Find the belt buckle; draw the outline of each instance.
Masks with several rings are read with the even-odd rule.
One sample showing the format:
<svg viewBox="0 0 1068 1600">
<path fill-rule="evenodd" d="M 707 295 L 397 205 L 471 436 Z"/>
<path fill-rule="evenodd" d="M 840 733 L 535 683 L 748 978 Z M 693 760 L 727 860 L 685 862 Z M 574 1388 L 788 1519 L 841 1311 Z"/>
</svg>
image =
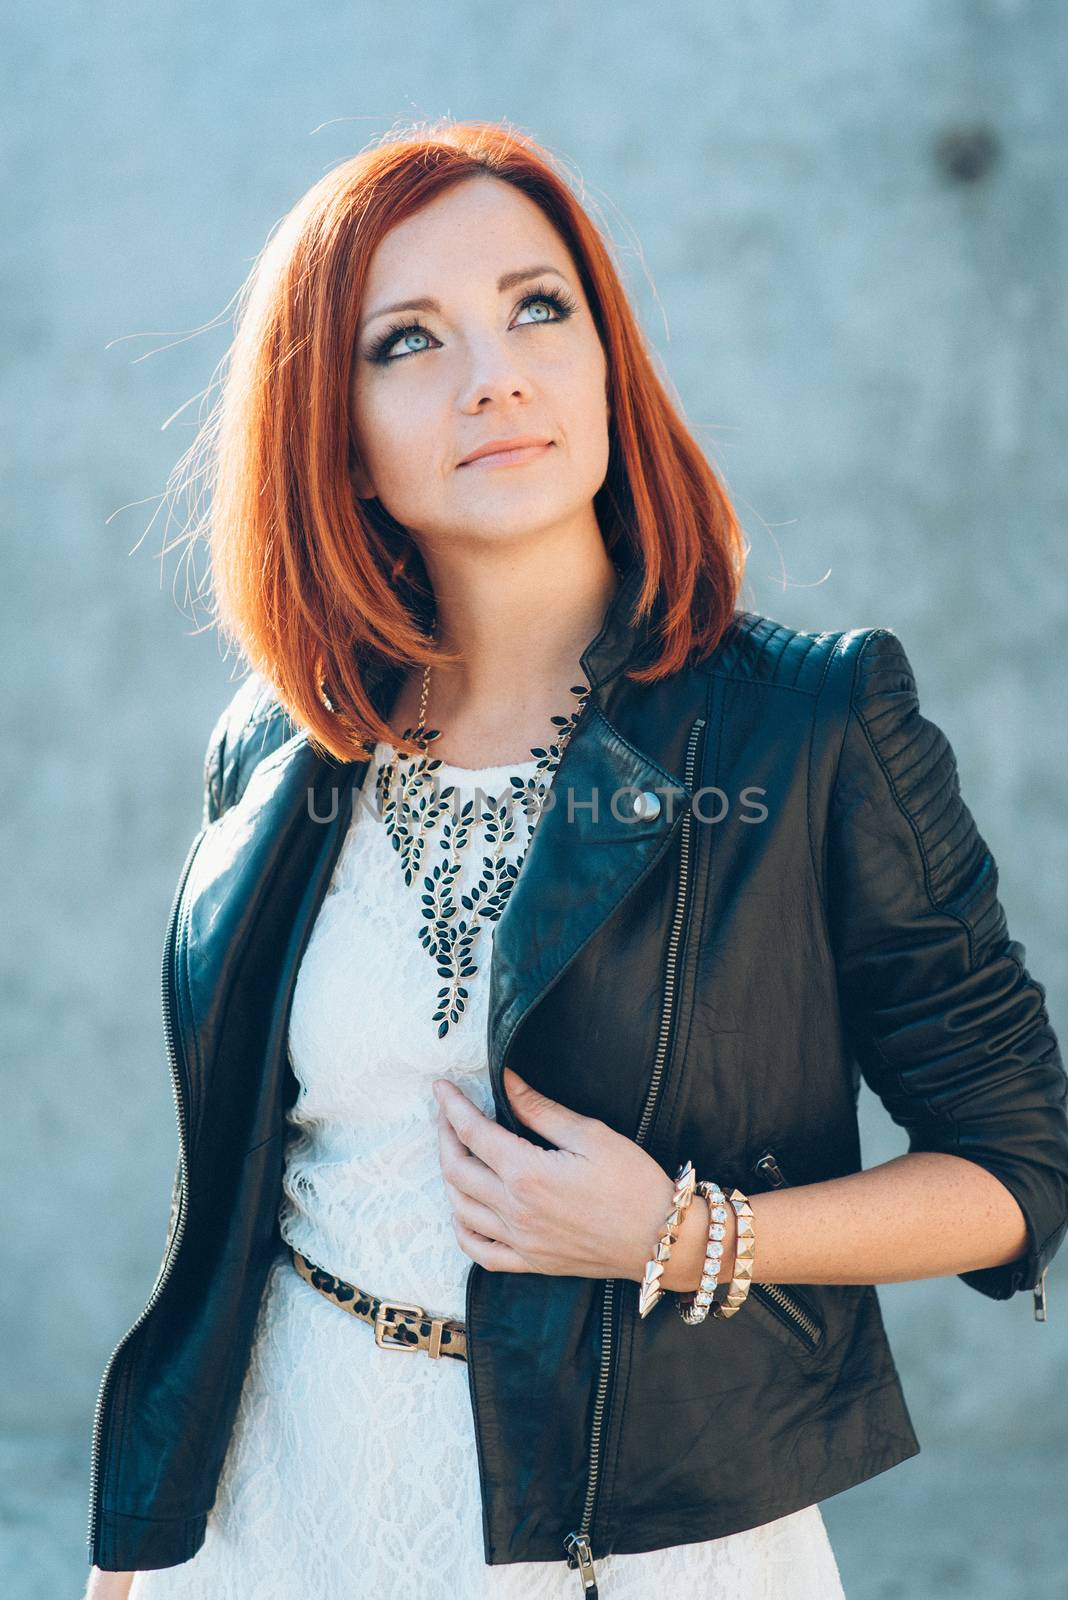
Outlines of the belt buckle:
<svg viewBox="0 0 1068 1600">
<path fill-rule="evenodd" d="M 395 1338 L 387 1338 L 387 1317 L 389 1313 L 401 1311 L 412 1313 L 422 1320 L 427 1320 L 427 1313 L 422 1306 L 408 1303 L 380 1301 L 374 1321 L 375 1338 L 377 1346 L 387 1349 L 395 1349 L 415 1353 L 420 1347 Z"/>
</svg>

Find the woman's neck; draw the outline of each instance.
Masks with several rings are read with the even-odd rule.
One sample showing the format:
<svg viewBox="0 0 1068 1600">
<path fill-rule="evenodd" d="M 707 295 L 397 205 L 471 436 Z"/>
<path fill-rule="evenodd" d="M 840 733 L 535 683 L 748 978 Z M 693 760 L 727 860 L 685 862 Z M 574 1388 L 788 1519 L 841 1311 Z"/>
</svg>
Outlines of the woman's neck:
<svg viewBox="0 0 1068 1600">
<path fill-rule="evenodd" d="M 571 716 L 579 703 L 570 689 L 584 682 L 579 657 L 600 629 L 620 578 L 598 535 L 584 553 L 573 551 L 568 561 L 547 563 L 540 551 L 520 559 L 510 552 L 506 562 L 470 562 L 463 570 L 430 571 L 437 604 L 436 643 L 445 650 L 463 650 L 464 660 L 456 664 L 431 667 L 426 724 L 442 731 L 433 749 L 445 762 L 475 768 L 528 757 L 530 746 L 544 746 L 554 738 L 553 715 Z M 390 723 L 399 732 L 418 723 L 422 676 L 421 668 L 407 675 L 391 712 Z"/>
</svg>

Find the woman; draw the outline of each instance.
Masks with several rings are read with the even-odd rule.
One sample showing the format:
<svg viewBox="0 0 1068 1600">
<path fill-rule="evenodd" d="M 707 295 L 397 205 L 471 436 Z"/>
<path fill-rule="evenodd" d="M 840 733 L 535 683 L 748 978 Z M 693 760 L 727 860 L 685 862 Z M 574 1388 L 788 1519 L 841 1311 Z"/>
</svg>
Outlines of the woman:
<svg viewBox="0 0 1068 1600">
<path fill-rule="evenodd" d="M 255 667 L 208 743 L 204 824 L 184 867 L 165 946 L 164 1013 L 179 1116 L 180 1154 L 166 1254 L 144 1311 L 108 1362 L 94 1422 L 90 1594 L 148 1600 L 332 1600 L 356 1586 L 402 1583 L 424 1596 L 832 1596 L 842 1591 L 817 1502 L 917 1452 L 872 1284 L 951 1273 L 996 1299 L 1037 1286 L 1067 1227 L 1065 1076 L 1042 998 L 996 900 L 996 868 L 959 794 L 951 747 L 920 711 L 906 652 L 885 627 L 806 636 L 737 607 L 744 549 L 728 500 L 657 380 L 601 236 L 542 150 L 496 125 L 447 125 L 379 145 L 317 183 L 268 245 L 246 295 L 217 435 L 211 550 L 220 615 Z M 910 1153 L 862 1172 L 855 1100 L 861 1072 L 909 1135 Z"/>
</svg>

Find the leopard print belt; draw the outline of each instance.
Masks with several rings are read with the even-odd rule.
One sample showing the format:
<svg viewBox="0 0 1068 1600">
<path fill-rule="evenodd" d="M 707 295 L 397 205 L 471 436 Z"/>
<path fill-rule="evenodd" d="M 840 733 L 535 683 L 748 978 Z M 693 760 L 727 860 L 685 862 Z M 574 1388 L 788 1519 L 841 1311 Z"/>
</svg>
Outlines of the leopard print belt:
<svg viewBox="0 0 1068 1600">
<path fill-rule="evenodd" d="M 289 1254 L 298 1273 L 329 1301 L 374 1326 L 376 1343 L 384 1349 L 426 1350 L 431 1358 L 448 1357 L 467 1361 L 466 1327 L 462 1320 L 433 1316 L 419 1305 L 384 1300 L 327 1272 L 310 1261 L 293 1246 L 288 1246 Z"/>
</svg>

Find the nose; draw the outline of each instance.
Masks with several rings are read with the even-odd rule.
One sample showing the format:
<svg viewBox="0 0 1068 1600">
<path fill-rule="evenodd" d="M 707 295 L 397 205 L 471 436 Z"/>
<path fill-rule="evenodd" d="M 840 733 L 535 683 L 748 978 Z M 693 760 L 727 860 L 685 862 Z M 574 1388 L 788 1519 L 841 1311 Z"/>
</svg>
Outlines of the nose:
<svg viewBox="0 0 1068 1600">
<path fill-rule="evenodd" d="M 523 401 L 531 397 L 532 387 L 526 375 L 517 365 L 515 346 L 509 344 L 506 337 L 486 337 L 471 345 L 469 365 L 460 397 L 461 407 L 465 412 L 474 414 L 490 405 L 515 400 Z"/>
</svg>

